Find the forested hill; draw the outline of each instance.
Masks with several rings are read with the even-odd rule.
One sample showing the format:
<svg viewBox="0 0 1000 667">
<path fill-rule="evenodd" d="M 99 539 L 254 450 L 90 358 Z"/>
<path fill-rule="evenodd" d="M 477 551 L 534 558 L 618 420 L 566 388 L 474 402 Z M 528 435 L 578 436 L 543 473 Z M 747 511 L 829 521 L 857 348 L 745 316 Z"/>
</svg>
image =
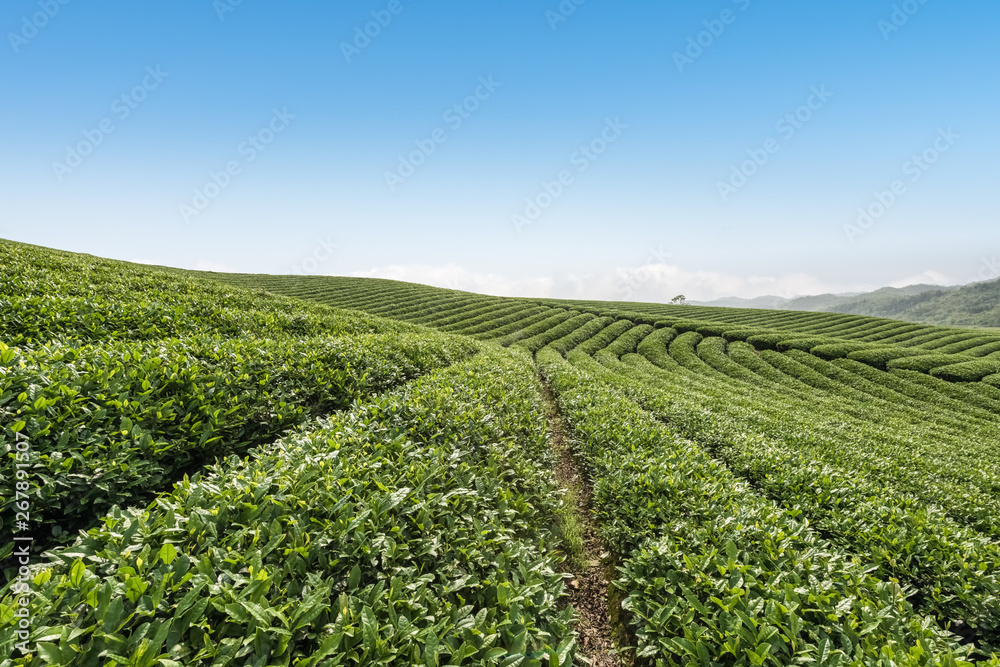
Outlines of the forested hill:
<svg viewBox="0 0 1000 667">
<path fill-rule="evenodd" d="M 886 297 L 872 297 L 863 294 L 828 310 L 832 312 L 890 318 L 934 324 L 952 326 L 1000 327 L 1000 280 L 976 283 L 958 288 L 945 288 L 913 295 Z"/>
<path fill-rule="evenodd" d="M 901 288 L 888 287 L 862 294 L 827 294 L 789 298 L 766 296 L 751 299 L 727 298 L 693 304 L 703 306 L 823 312 L 870 316 L 947 326 L 1000 327 L 1000 279 L 962 286 L 913 285 Z"/>
</svg>

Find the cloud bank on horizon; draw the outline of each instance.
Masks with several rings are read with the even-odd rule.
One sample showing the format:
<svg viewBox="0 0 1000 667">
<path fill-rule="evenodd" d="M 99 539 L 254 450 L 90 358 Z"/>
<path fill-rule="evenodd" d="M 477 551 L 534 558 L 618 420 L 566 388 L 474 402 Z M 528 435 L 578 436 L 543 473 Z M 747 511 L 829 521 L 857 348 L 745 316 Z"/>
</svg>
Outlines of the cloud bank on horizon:
<svg viewBox="0 0 1000 667">
<path fill-rule="evenodd" d="M 397 280 L 498 296 L 651 302 L 666 302 L 680 293 L 689 300 L 706 301 L 727 297 L 752 298 L 762 296 L 777 296 L 788 298 L 811 295 L 870 291 L 885 286 L 845 282 L 832 284 L 806 274 L 795 274 L 776 276 L 742 276 L 706 271 L 687 271 L 677 266 L 664 263 L 652 263 L 637 267 L 618 267 L 602 273 L 580 274 L 561 274 L 529 278 L 513 278 L 491 273 L 478 273 L 455 264 L 439 265 L 410 264 L 379 267 L 367 271 L 353 272 L 353 276 Z M 901 287 L 917 284 L 946 285 L 952 284 L 948 277 L 936 271 L 928 271 L 890 282 L 888 286 Z"/>
</svg>

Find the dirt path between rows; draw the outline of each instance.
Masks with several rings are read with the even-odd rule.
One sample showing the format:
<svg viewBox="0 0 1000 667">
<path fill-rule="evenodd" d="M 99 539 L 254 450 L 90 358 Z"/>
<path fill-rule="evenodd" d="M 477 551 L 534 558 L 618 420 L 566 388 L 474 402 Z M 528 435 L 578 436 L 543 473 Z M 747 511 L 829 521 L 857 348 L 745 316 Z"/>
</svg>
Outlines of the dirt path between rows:
<svg viewBox="0 0 1000 667">
<path fill-rule="evenodd" d="M 582 553 L 571 554 L 566 564 L 567 571 L 575 576 L 567 582 L 568 599 L 580 618 L 578 628 L 580 650 L 593 667 L 619 667 L 625 664 L 615 649 L 612 621 L 609 612 L 608 572 L 614 569 L 609 560 L 609 553 L 594 524 L 591 512 L 592 488 L 584 470 L 572 451 L 568 426 L 559 412 L 555 396 L 540 372 L 538 377 L 552 440 L 552 446 L 557 455 L 556 478 L 561 487 L 570 490 L 570 497 L 575 500 L 574 512 L 582 541 Z"/>
</svg>

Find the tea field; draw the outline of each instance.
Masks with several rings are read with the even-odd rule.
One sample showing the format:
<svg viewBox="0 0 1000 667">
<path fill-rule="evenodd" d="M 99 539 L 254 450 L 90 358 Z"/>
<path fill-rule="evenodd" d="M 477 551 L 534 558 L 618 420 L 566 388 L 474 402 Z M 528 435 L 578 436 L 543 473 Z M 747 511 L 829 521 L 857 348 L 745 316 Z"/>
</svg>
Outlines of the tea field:
<svg viewBox="0 0 1000 667">
<path fill-rule="evenodd" d="M 622 665 L 1000 665 L 1000 330 L 946 328 L 852 315 L 653 304 L 502 298 L 377 279 L 213 274 L 147 267 L 0 241 L 0 424 L 5 454 L 2 509 L 4 586 L 0 600 L 0 666 L 15 665 L 542 665 L 603 664 L 581 641 L 571 591 L 580 554 L 570 528 L 575 507 L 559 478 L 547 397 L 552 392 L 590 496 L 588 512 L 607 547 L 608 605 Z"/>
</svg>

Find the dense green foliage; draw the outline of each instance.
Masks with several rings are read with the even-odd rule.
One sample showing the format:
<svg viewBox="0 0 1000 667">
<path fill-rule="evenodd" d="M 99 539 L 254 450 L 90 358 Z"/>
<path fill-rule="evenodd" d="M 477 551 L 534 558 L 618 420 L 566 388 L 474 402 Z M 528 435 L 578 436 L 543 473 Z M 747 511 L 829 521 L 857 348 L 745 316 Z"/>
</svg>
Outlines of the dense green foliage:
<svg viewBox="0 0 1000 667">
<path fill-rule="evenodd" d="M 637 665 L 1000 665 L 1000 562 L 1000 335 L 991 331 L 927 326 L 855 315 L 490 297 L 385 280 L 174 273 L 2 243 L 0 253 L 14 268 L 0 302 L 0 410 L 9 476 L 17 469 L 16 443 L 26 436 L 33 444 L 30 495 L 37 528 L 55 527 L 62 544 L 31 563 L 32 656 L 5 664 L 270 665 L 407 664 L 569 665 L 577 659 L 573 609 L 564 606 L 557 515 L 567 510 L 556 485 L 538 378 L 548 384 L 569 427 L 573 449 L 593 486 L 592 509 L 614 562 L 612 605 Z M 15 645 L 16 578 L 4 592 L 0 644 Z M 76 515 L 86 534 L 63 534 L 66 525 L 48 517 Z"/>
<path fill-rule="evenodd" d="M 935 377 L 954 382 L 976 382 L 994 374 L 1000 373 L 1000 359 L 979 359 L 961 362 L 932 369 L 931 374 Z"/>
<path fill-rule="evenodd" d="M 502 329 L 493 336 L 516 346 L 518 326 L 525 332 L 548 320 L 558 323 L 561 339 L 541 350 L 538 337 L 530 342 L 581 442 L 580 452 L 594 476 L 598 515 L 627 573 L 620 581 L 641 651 L 673 665 L 708 655 L 724 664 L 789 664 L 798 650 L 802 658 L 840 651 L 861 663 L 926 664 L 966 650 L 945 633 L 956 632 L 986 654 L 1000 644 L 998 569 L 1000 565 L 1000 468 L 997 463 L 1000 406 L 993 386 L 953 384 L 926 373 L 942 367 L 923 360 L 978 362 L 976 372 L 988 370 L 996 336 L 857 317 L 666 306 L 648 309 L 655 327 L 598 303 L 558 301 L 545 311 L 544 302 L 451 294 L 447 316 L 453 329 L 464 311 L 477 322 L 478 336 L 492 337 L 483 315 L 491 308 L 504 313 Z M 804 581 L 830 581 L 864 618 L 866 605 L 899 615 L 879 630 L 862 622 L 827 626 L 838 614 L 812 618 L 799 638 L 790 635 L 800 621 L 780 616 L 765 620 L 772 597 L 788 608 L 786 593 L 767 592 L 766 573 L 793 577 L 796 548 L 810 553 L 809 568 L 817 548 L 834 558 L 824 574 L 802 574 Z M 659 467 L 679 464 L 675 450 L 691 455 L 693 447 L 723 463 L 723 468 L 702 459 L 719 481 L 708 485 L 706 510 L 692 507 L 700 473 Z M 439 304 L 402 311 L 388 298 L 369 307 L 371 312 L 434 325 Z M 699 549 L 708 549 L 698 575 L 718 601 L 687 588 L 668 592 L 660 581 L 684 582 Z M 730 571 L 737 565 L 756 582 L 741 593 L 713 588 L 707 572 Z M 728 563 L 729 524 L 773 527 L 733 540 L 738 560 Z M 433 294 L 440 290 L 375 280 L 382 293 Z M 313 299 L 352 307 L 350 290 L 327 296 L 318 288 Z M 787 563 L 748 546 L 757 543 L 790 559 Z M 762 606 L 742 607 L 750 594 L 763 596 Z M 741 631 L 732 621 L 737 608 L 747 615 Z M 762 641 L 755 633 L 762 623 L 775 624 Z M 895 583 L 902 587 L 892 603 L 883 597 Z M 860 625 L 882 635 L 850 635 Z M 678 520 L 686 522 L 672 531 L 666 543 L 663 531 Z M 766 535 L 792 541 L 771 547 Z M 841 579 L 861 589 L 838 589 Z M 744 512 L 763 512 L 749 524 Z M 587 319 L 572 313 L 593 313 L 602 319 Z M 697 530 L 693 517 L 708 522 Z"/>
<path fill-rule="evenodd" d="M 921 644 L 929 657 L 950 652 L 945 637 L 917 620 L 901 589 L 866 575 L 863 565 L 847 562 L 800 521 L 766 501 L 698 447 L 683 439 L 597 378 L 605 372 L 587 356 L 571 353 L 572 367 L 553 352 L 539 358 L 544 372 L 549 376 L 581 441 L 581 453 L 595 474 L 598 509 L 609 538 L 627 556 L 618 585 L 629 594 L 623 607 L 632 613 L 641 655 L 681 664 L 706 658 L 747 660 L 757 664 L 787 664 L 838 657 L 866 661 L 898 654 L 899 664 L 907 664 L 909 647 Z M 913 664 L 925 664 L 913 650 Z"/>
<path fill-rule="evenodd" d="M 10 535 L 33 537 L 32 549 L 13 558 L 0 611 L 1 664 L 91 665 L 445 663 L 571 664 L 574 654 L 573 613 L 559 603 L 563 585 L 557 539 L 549 528 L 562 501 L 551 472 L 551 458 L 534 368 L 525 355 L 385 319 L 127 264 L 3 243 L 2 340 L 0 347 L 0 431 L 5 451 L 4 558 L 15 550 Z M 30 630 L 17 634 L 22 604 L 30 611 Z M 61 543 L 42 557 L 37 550 Z"/>
<path fill-rule="evenodd" d="M 462 663 L 499 664 L 513 654 L 550 664 L 570 665 L 573 641 L 569 613 L 556 604 L 563 585 L 543 529 L 558 504 L 547 469 L 549 457 L 531 364 L 521 356 L 493 352 L 420 380 L 405 389 L 358 406 L 245 460 L 232 457 L 142 509 L 115 510 L 73 547 L 56 553 L 50 565 L 36 575 L 35 640 L 48 664 L 212 665 Z M 0 644 L 10 646 L 12 631 L 5 628 Z"/>
<path fill-rule="evenodd" d="M 18 352 L 0 346 L 0 424 L 4 424 L 8 455 L 12 452 L 15 430 L 28 438 L 39 460 L 25 471 L 42 484 L 32 502 L 32 519 L 37 528 L 67 537 L 98 520 L 112 505 L 128 503 L 165 488 L 183 472 L 215 456 L 244 452 L 314 418 L 348 406 L 354 400 L 396 385 L 472 352 L 470 347 L 457 341 L 432 341 L 411 334 L 367 335 L 348 338 L 316 337 L 291 340 L 222 340 L 213 336 L 80 346 L 56 343 Z M 15 496 L 5 494 L 0 516 L 13 517 Z M 14 458 L 6 458 L 2 465 L 5 479 L 15 478 Z"/>
</svg>

